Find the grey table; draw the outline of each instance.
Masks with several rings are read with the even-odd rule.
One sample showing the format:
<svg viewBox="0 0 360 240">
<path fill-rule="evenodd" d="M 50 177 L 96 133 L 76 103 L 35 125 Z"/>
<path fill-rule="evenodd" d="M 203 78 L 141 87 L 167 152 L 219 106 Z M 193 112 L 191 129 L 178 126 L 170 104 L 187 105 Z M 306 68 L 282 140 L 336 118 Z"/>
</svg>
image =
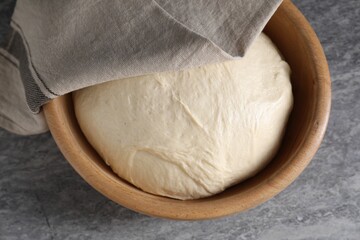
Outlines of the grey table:
<svg viewBox="0 0 360 240">
<path fill-rule="evenodd" d="M 360 11 L 360 0 L 354 0 L 301 0 L 295 2 L 309 20 L 318 34 L 328 58 L 332 76 L 333 100 L 331 116 L 326 136 L 317 154 L 307 169 L 291 186 L 271 200 L 260 206 L 247 212 L 216 220 L 196 222 L 182 222 L 159 219 L 142 215 L 122 207 L 105 198 L 89 186 L 66 162 L 49 133 L 28 137 L 20 137 L 0 129 L 0 239 L 167 239 L 263 239 L 267 240 L 292 239 L 360 239 Z M 11 10 L 12 0 L 2 0 L 0 7 L 2 28 L 0 34 L 4 31 L 4 25 Z"/>
</svg>

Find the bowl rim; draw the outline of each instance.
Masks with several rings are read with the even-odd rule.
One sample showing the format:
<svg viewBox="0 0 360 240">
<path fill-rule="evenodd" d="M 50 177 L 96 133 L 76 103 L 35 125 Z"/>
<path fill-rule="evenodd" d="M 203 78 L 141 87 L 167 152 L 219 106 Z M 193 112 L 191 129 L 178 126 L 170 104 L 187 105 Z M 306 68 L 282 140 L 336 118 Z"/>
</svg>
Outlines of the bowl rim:
<svg viewBox="0 0 360 240">
<path fill-rule="evenodd" d="M 314 66 L 318 82 L 321 82 L 315 91 L 317 101 L 314 108 L 313 125 L 302 144 L 301 149 L 307 150 L 295 152 L 290 164 L 287 164 L 263 184 L 251 189 L 244 195 L 231 195 L 218 199 L 203 199 L 184 201 L 149 194 L 125 183 L 119 184 L 119 179 L 106 172 L 89 159 L 96 156 L 90 156 L 83 151 L 83 145 L 77 141 L 60 108 L 72 96 L 68 94 L 49 101 L 43 108 L 45 117 L 51 132 L 59 148 L 72 167 L 94 188 L 107 197 L 125 207 L 144 214 L 159 217 L 181 220 L 195 220 L 217 218 L 248 210 L 268 200 L 283 190 L 297 178 L 309 163 L 319 147 L 324 136 L 330 114 L 331 96 L 331 81 L 327 61 L 320 42 L 308 21 L 290 0 L 286 0 L 281 5 L 282 10 L 286 11 L 291 21 L 301 26 L 299 30 L 307 41 L 312 43 L 307 46 L 317 62 Z"/>
</svg>

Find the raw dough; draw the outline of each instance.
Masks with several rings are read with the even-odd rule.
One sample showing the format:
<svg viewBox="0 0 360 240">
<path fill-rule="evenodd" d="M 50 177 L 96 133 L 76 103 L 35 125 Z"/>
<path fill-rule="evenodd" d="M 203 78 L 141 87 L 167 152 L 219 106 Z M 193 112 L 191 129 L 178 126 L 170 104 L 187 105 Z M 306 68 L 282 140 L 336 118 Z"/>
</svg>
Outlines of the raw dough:
<svg viewBox="0 0 360 240">
<path fill-rule="evenodd" d="M 113 81 L 80 90 L 74 93 L 74 100 L 76 115 L 82 131 L 92 145 L 111 168 L 122 178 L 147 192 L 179 199 L 194 199 L 208 196 L 221 192 L 226 188 L 254 175 L 272 159 L 279 146 L 293 102 L 290 80 L 290 67 L 282 59 L 276 48 L 267 36 L 261 34 L 251 47 L 244 58 L 219 64 L 205 66 L 183 71 L 161 73 Z"/>
</svg>

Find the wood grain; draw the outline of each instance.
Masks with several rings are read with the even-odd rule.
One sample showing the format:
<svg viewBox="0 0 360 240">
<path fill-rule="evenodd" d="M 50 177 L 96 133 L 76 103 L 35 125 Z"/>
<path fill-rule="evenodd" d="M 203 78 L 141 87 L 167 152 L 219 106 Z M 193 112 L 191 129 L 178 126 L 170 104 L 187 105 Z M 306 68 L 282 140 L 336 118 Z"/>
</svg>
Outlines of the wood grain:
<svg viewBox="0 0 360 240">
<path fill-rule="evenodd" d="M 147 194 L 117 177 L 103 161 L 87 141 L 80 129 L 74 114 L 71 93 L 57 98 L 44 105 L 44 112 L 51 132 L 58 146 L 65 157 L 78 173 L 93 187 L 112 200 L 126 207 L 145 214 L 155 216 L 173 219 L 194 220 L 215 218 L 243 211 L 256 206 L 269 199 L 284 189 L 297 178 L 311 160 L 320 145 L 325 132 L 330 112 L 331 94 L 331 82 L 327 62 L 318 38 L 305 18 L 290 1 L 284 1 L 265 28 L 265 32 L 275 43 L 292 69 L 292 82 L 294 97 L 294 108 L 289 120 L 284 139 L 278 154 L 265 169 L 252 178 L 226 190 L 214 196 L 198 200 L 184 201 Z"/>
</svg>

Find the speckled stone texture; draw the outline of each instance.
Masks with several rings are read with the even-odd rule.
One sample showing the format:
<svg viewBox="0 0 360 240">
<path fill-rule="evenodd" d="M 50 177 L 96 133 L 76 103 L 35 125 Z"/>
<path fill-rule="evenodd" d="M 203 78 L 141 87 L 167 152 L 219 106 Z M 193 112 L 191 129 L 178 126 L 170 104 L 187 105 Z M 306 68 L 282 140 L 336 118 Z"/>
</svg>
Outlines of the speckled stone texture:
<svg viewBox="0 0 360 240">
<path fill-rule="evenodd" d="M 333 102 L 331 116 L 327 133 L 322 145 L 313 161 L 300 177 L 289 187 L 275 198 L 252 210 L 226 218 L 211 221 L 191 222 L 172 221 L 154 218 L 139 214 L 115 204 L 98 193 L 85 182 L 80 177 L 65 160 L 57 148 L 49 133 L 30 137 L 20 137 L 0 130 L 0 239 L 80 239 L 201 239 L 259 239 L 264 240 L 299 239 L 332 239 L 336 240 L 349 239 L 356 240 L 360 239 L 360 61 L 360 0 L 339 1 L 335 0 L 296 0 L 295 2 L 309 20 L 318 34 L 328 58 L 332 76 L 333 88 Z M 3 34 L 7 16 L 12 9 L 4 10 L 13 0 L 2 0 L 0 4 L 0 21 L 1 27 L 0 34 Z"/>
</svg>

